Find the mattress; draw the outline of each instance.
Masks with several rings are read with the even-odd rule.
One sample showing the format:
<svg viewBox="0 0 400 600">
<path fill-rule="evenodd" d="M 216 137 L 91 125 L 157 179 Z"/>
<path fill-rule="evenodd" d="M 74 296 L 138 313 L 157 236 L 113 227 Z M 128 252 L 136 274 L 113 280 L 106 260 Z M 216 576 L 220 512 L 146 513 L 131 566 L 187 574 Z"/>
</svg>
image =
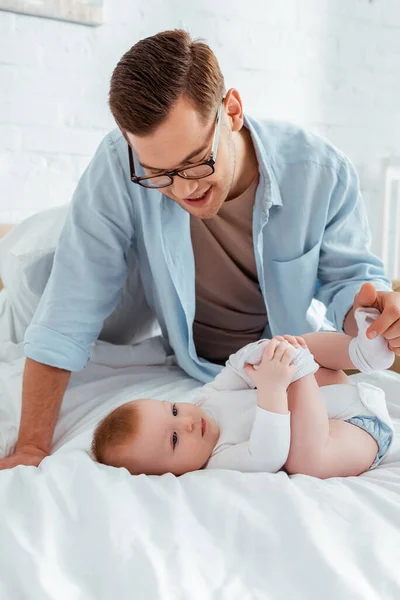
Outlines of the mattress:
<svg viewBox="0 0 400 600">
<path fill-rule="evenodd" d="M 0 472 L 0 600 L 32 599 L 37 600 L 181 600 L 321 600 L 399 600 L 400 588 L 400 375 L 390 372 L 353 376 L 384 388 L 397 435 L 388 456 L 378 468 L 355 478 L 320 480 L 307 476 L 214 470 L 191 473 L 177 478 L 169 473 L 161 477 L 131 476 L 126 470 L 96 464 L 88 454 L 92 432 L 98 421 L 112 408 L 132 398 L 149 397 L 178 401 L 192 401 L 200 384 L 178 368 L 158 337 L 134 346 L 115 346 L 98 341 L 91 347 L 92 359 L 83 371 L 72 375 L 54 436 L 53 453 L 38 467 L 22 467 Z M 8 454 L 15 443 L 20 412 L 23 359 L 21 346 L 3 343 L 0 367 L 0 454 Z"/>
</svg>

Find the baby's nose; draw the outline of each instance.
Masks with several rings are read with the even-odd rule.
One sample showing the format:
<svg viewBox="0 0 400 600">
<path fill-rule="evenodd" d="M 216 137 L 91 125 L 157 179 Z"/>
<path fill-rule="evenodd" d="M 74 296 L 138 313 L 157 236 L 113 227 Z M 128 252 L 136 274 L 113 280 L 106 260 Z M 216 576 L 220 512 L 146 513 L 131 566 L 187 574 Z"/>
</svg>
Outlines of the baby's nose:
<svg viewBox="0 0 400 600">
<path fill-rule="evenodd" d="M 193 417 L 184 417 L 182 424 L 185 431 L 189 432 L 190 433 L 194 431 L 195 427 L 195 419 L 194 421 Z"/>
</svg>

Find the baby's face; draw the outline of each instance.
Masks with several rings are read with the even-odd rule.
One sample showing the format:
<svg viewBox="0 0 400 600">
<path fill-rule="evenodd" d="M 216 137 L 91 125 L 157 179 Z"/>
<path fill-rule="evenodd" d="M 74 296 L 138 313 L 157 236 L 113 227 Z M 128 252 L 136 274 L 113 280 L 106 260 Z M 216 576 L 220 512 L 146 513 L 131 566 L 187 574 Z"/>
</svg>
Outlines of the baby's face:
<svg viewBox="0 0 400 600">
<path fill-rule="evenodd" d="M 219 429 L 215 421 L 199 407 L 190 403 L 171 403 L 167 401 L 149 399 L 133 400 L 139 413 L 139 429 L 131 442 L 127 443 L 115 450 L 129 468 L 130 460 L 134 466 L 131 472 L 142 472 L 148 474 L 160 475 L 169 472 L 178 475 L 200 469 L 204 466 L 210 457 L 219 437 Z"/>
</svg>

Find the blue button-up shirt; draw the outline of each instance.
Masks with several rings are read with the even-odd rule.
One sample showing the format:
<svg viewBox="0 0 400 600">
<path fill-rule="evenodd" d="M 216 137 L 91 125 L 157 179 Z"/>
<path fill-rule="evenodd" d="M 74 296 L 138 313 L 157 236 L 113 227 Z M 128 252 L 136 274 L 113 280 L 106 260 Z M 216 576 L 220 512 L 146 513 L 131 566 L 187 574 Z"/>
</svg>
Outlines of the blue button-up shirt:
<svg viewBox="0 0 400 600">
<path fill-rule="evenodd" d="M 78 185 L 55 254 L 52 272 L 32 323 L 26 331 L 25 354 L 36 361 L 72 371 L 82 370 L 89 358 L 89 346 L 98 336 L 105 319 L 117 305 L 127 274 L 127 251 L 132 252 L 138 265 L 147 301 L 157 316 L 163 334 L 174 351 L 179 365 L 190 375 L 204 383 L 215 377 L 222 367 L 197 357 L 191 330 L 195 313 L 195 276 L 189 213 L 159 191 L 147 189 L 131 183 L 126 142 L 118 129 L 105 137 Z M 288 333 L 297 335 L 317 329 L 322 325 L 313 317 L 313 309 L 320 302 L 327 308 L 326 319 L 340 331 L 346 314 L 363 282 L 372 281 L 378 289 L 391 289 L 390 281 L 385 276 L 382 262 L 369 250 L 370 232 L 355 170 L 347 158 L 324 139 L 289 124 L 246 118 L 258 158 L 259 180 L 253 212 L 253 243 L 259 281 L 269 320 L 267 336 Z M 132 319 L 140 319 L 140 314 L 132 314 Z"/>
</svg>

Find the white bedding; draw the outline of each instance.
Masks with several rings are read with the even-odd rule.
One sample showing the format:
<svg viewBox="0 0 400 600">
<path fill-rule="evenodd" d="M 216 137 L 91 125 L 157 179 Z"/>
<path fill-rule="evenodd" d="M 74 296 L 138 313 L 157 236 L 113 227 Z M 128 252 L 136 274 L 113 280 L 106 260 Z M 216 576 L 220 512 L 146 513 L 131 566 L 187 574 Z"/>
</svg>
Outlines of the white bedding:
<svg viewBox="0 0 400 600">
<path fill-rule="evenodd" d="M 168 360 L 158 338 L 135 347 L 111 346 L 97 341 L 93 348 L 92 360 L 84 371 L 73 376 L 65 398 L 54 440 L 54 454 L 42 462 L 40 468 L 24 467 L 0 472 L 0 600 L 181 600 L 389 600 L 400 599 L 400 375 L 389 372 L 362 377 L 385 388 L 397 438 L 382 466 L 357 478 L 321 480 L 303 476 L 256 474 L 211 470 L 182 476 L 132 477 L 127 471 L 95 464 L 87 453 L 93 427 L 108 410 L 130 398 L 147 396 L 179 400 L 192 400 L 199 383 L 189 378 Z M 0 451 L 3 455 L 14 443 L 19 419 L 22 369 L 21 347 L 3 347 L 3 356 L 14 357 L 10 363 L 0 363 Z"/>
</svg>

